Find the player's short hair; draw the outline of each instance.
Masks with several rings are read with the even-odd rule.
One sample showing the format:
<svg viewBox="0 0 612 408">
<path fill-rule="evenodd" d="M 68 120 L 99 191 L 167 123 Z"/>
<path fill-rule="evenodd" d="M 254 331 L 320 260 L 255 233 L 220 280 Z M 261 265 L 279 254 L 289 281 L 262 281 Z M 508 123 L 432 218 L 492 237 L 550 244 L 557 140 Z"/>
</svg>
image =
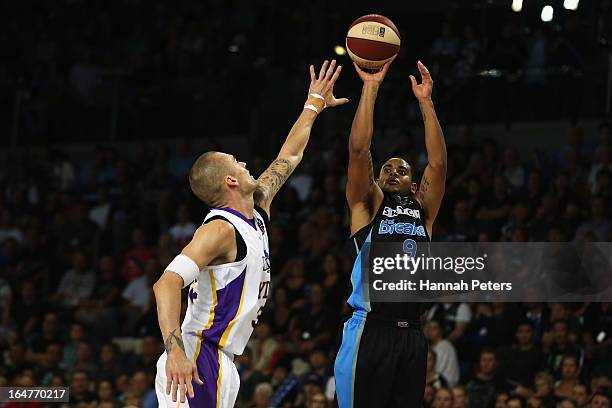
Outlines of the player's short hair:
<svg viewBox="0 0 612 408">
<path fill-rule="evenodd" d="M 196 160 L 191 169 L 189 175 L 189 180 L 190 186 L 194 194 L 207 205 L 211 207 L 218 205 L 223 184 L 223 177 L 229 173 L 229 168 L 226 162 L 220 159 L 219 152 L 211 151 L 203 154 Z"/>
</svg>

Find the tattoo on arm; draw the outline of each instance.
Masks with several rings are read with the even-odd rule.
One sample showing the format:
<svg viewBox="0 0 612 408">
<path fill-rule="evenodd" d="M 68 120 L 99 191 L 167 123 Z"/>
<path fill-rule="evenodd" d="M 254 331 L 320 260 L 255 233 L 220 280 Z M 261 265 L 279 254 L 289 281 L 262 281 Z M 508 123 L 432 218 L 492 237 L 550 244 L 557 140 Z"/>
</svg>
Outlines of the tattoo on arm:
<svg viewBox="0 0 612 408">
<path fill-rule="evenodd" d="M 427 192 L 430 185 L 430 181 L 428 178 L 424 177 L 423 178 L 420 187 L 419 191 L 421 198 L 424 198 L 426 193 Z"/>
<path fill-rule="evenodd" d="M 171 330 L 164 344 L 165 349 L 168 353 L 172 350 L 173 346 L 173 339 L 180 349 L 181 348 L 184 352 L 185 350 L 184 345 L 181 336 L 177 336 L 175 333 L 177 329 Z"/>
<path fill-rule="evenodd" d="M 277 159 L 266 169 L 258 179 L 260 189 L 262 193 L 261 201 L 268 200 L 274 197 L 294 170 L 294 166 L 288 159 Z"/>
</svg>

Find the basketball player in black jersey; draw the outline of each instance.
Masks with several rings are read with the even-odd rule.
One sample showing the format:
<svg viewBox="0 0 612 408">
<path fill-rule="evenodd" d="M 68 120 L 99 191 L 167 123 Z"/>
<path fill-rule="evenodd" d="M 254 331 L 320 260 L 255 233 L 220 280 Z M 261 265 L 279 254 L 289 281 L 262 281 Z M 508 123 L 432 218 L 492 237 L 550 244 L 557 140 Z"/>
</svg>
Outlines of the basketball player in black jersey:
<svg viewBox="0 0 612 408">
<path fill-rule="evenodd" d="M 357 254 L 351 278 L 353 290 L 348 302 L 355 312 L 344 326 L 342 345 L 335 361 L 335 377 L 339 408 L 392 407 L 421 407 L 424 393 L 427 351 L 427 343 L 421 331 L 421 317 L 426 308 L 420 303 L 375 302 L 370 300 L 370 288 L 362 279 L 362 262 L 373 259 L 378 248 L 396 243 L 402 248 L 409 248 L 416 252 L 419 246 L 427 246 L 432 233 L 432 227 L 444 196 L 447 158 L 444 136 L 436 115 L 431 97 L 433 82 L 427 68 L 419 61 L 417 65 L 422 78 L 421 85 L 411 75 L 412 90 L 419 103 L 424 123 L 428 164 L 424 171 L 418 191 L 410 164 L 401 158 L 391 158 L 384 163 L 377 178 L 374 174 L 370 148 L 373 131 L 373 113 L 378 90 L 389 68 L 389 62 L 377 73 L 367 73 L 355 66 L 363 85 L 360 102 L 353 122 L 349 140 L 349 160 L 346 193 L 351 215 L 351 232 Z"/>
</svg>

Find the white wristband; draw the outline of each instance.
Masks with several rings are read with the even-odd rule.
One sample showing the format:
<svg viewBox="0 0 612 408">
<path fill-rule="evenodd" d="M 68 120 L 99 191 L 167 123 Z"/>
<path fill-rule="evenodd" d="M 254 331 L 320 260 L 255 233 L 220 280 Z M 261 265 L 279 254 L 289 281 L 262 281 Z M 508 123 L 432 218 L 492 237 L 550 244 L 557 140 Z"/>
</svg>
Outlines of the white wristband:
<svg viewBox="0 0 612 408">
<path fill-rule="evenodd" d="M 198 276 L 200 271 L 198 265 L 189 257 L 183 254 L 179 254 L 172 260 L 170 264 L 166 267 L 165 271 L 171 271 L 176 273 L 183 278 L 183 288 L 184 288 L 193 282 Z"/>
<path fill-rule="evenodd" d="M 316 98 L 324 100 L 325 99 L 322 95 L 315 93 L 310 93 L 310 95 Z"/>
<path fill-rule="evenodd" d="M 311 104 L 307 105 L 306 106 L 305 104 L 304 109 L 308 109 L 313 111 L 318 114 L 319 112 L 315 106 Z"/>
</svg>

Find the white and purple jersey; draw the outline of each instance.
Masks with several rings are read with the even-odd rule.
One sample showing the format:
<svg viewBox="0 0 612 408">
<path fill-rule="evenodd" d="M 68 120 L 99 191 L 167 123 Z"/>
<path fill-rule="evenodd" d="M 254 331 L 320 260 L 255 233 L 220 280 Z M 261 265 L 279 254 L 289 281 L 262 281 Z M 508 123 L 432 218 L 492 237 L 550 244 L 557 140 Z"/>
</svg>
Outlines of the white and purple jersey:
<svg viewBox="0 0 612 408">
<path fill-rule="evenodd" d="M 226 220 L 234 226 L 236 232 L 237 248 L 237 258 L 235 262 L 204 267 L 189 288 L 188 306 L 182 326 L 182 337 L 187 357 L 195 363 L 200 377 L 205 384 L 193 383 L 194 398 L 188 398 L 184 404 L 173 402 L 170 395 L 165 393 L 167 352 L 164 352 L 158 361 L 155 385 L 159 406 L 165 408 L 211 407 L 222 408 L 233 408 L 238 392 L 240 379 L 233 361 L 234 355 L 242 354 L 266 302 L 270 288 L 270 271 L 266 213 L 256 206 L 253 221 L 234 210 L 227 208 L 214 208 L 206 217 L 203 223 L 220 218 Z"/>
<path fill-rule="evenodd" d="M 243 258 L 231 263 L 202 267 L 198 278 L 190 285 L 188 305 L 182 328 L 183 335 L 196 335 L 216 345 L 228 354 L 241 355 L 251 335 L 260 314 L 266 302 L 269 290 L 270 280 L 269 246 L 265 218 L 255 209 L 253 220 L 249 220 L 237 211 L 226 208 L 212 209 L 203 222 L 215 217 L 225 219 L 232 224 L 246 245 L 246 254 Z"/>
</svg>

